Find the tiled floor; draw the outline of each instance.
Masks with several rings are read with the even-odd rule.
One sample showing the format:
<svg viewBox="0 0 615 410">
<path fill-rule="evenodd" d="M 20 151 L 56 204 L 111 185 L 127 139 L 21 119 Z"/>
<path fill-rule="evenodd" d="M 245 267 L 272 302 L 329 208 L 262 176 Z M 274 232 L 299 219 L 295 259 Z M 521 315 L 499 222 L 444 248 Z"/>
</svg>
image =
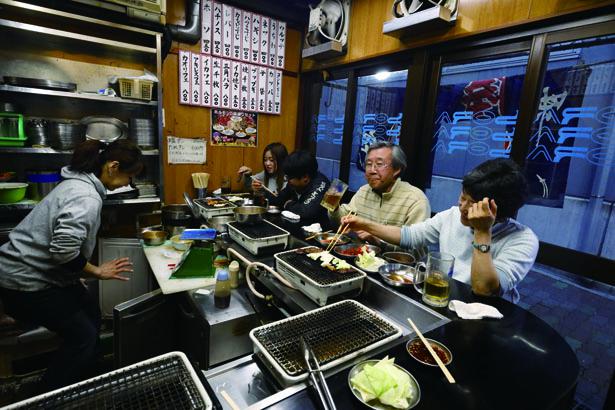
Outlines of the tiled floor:
<svg viewBox="0 0 615 410">
<path fill-rule="evenodd" d="M 610 286 L 585 280 L 581 281 L 568 274 L 537 264 L 521 283 L 519 287 L 521 298 L 519 305 L 533 313 L 548 323 L 565 338 L 576 354 L 580 364 L 581 372 L 575 398 L 577 405 L 576 409 L 602 409 L 615 367 L 615 288 Z"/>
</svg>

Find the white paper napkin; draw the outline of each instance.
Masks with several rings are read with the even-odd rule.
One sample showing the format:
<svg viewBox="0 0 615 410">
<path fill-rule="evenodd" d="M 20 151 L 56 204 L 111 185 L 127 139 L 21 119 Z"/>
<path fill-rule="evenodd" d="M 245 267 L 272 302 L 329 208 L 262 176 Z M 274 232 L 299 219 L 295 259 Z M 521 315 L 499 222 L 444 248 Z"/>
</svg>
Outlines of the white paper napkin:
<svg viewBox="0 0 615 410">
<path fill-rule="evenodd" d="M 283 216 L 289 219 L 295 220 L 299 220 L 300 218 L 300 216 L 292 212 L 285 210 L 283 211 L 282 212 L 282 216 Z"/>
<path fill-rule="evenodd" d="M 480 303 L 467 303 L 457 300 L 451 300 L 448 306 L 449 310 L 456 312 L 459 317 L 463 319 L 472 319 L 493 318 L 500 319 L 504 317 L 499 310 L 492 306 Z"/>
</svg>

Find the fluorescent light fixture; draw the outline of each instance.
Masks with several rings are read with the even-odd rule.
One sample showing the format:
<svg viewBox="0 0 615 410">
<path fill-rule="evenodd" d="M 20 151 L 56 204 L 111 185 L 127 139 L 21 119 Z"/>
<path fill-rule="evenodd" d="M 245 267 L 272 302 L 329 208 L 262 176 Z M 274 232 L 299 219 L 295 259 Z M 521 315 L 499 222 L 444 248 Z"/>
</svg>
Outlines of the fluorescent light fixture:
<svg viewBox="0 0 615 410">
<path fill-rule="evenodd" d="M 377 80 L 382 81 L 383 81 L 390 77 L 391 73 L 388 71 L 379 71 L 381 72 L 377 72 L 374 76 Z"/>
</svg>

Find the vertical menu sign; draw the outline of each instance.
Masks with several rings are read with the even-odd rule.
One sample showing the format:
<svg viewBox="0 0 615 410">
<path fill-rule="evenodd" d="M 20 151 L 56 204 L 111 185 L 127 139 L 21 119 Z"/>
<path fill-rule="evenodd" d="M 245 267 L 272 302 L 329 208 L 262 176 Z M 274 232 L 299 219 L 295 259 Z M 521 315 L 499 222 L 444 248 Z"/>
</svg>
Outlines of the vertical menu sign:
<svg viewBox="0 0 615 410">
<path fill-rule="evenodd" d="M 242 22 L 242 11 L 237 8 L 233 8 L 233 43 L 232 58 L 236 60 L 241 60 L 241 54 Z"/>
<path fill-rule="evenodd" d="M 269 36 L 270 28 L 269 30 L 270 20 L 268 17 L 263 16 L 261 20 L 261 28 L 260 51 L 260 65 L 267 65 L 269 60 L 268 56 L 269 50 Z"/>
<path fill-rule="evenodd" d="M 182 104 L 190 104 L 190 52 L 179 50 L 179 78 L 180 76 L 179 103 Z"/>
<path fill-rule="evenodd" d="M 241 60 L 249 63 L 250 59 L 251 42 L 252 38 L 251 36 L 252 30 L 252 13 L 243 11 L 242 16 L 243 20 L 242 27 L 242 41 Z"/>
<path fill-rule="evenodd" d="M 249 95 L 249 111 L 258 111 L 258 72 L 259 67 L 255 65 L 249 65 L 250 72 Z"/>
<path fill-rule="evenodd" d="M 223 59 L 221 61 L 222 66 L 221 93 L 221 106 L 224 108 L 230 108 L 231 104 L 231 61 Z"/>
<path fill-rule="evenodd" d="M 241 90 L 240 97 L 240 109 L 243 111 L 249 111 L 249 104 L 250 68 L 249 64 L 241 63 L 241 67 L 240 90 Z"/>
<path fill-rule="evenodd" d="M 274 111 L 272 111 L 276 114 L 280 114 L 281 112 L 281 108 L 282 86 L 282 74 L 283 74 L 281 70 L 274 70 L 275 72 L 275 83 L 274 106 Z"/>
<path fill-rule="evenodd" d="M 231 108 L 234 110 L 239 110 L 240 106 L 240 88 L 241 78 L 240 80 L 241 72 L 241 63 L 233 61 L 231 67 L 231 77 L 232 75 L 231 82 L 232 83 L 231 90 Z"/>
<path fill-rule="evenodd" d="M 202 13 L 201 46 L 201 53 L 206 54 L 211 54 L 212 30 L 212 0 L 202 0 Z"/>
<path fill-rule="evenodd" d="M 277 68 L 284 69 L 285 57 L 285 53 L 286 31 L 286 23 L 281 21 L 278 22 L 277 51 L 277 65 L 276 63 Z"/>
<path fill-rule="evenodd" d="M 274 105 L 275 83 L 275 70 L 268 67 L 267 72 L 267 78 L 266 101 L 266 113 L 274 113 Z"/>
<path fill-rule="evenodd" d="M 195 105 L 201 105 L 201 64 L 200 66 L 201 61 L 200 54 L 191 53 L 191 99 L 190 104 Z"/>
<path fill-rule="evenodd" d="M 212 30 L 212 54 L 216 56 L 222 56 L 222 4 L 213 1 Z"/>
<path fill-rule="evenodd" d="M 266 99 L 267 77 L 267 68 L 263 67 L 258 67 L 258 99 L 257 101 L 258 105 L 257 112 L 266 112 Z"/>
<path fill-rule="evenodd" d="M 222 7 L 223 23 L 223 27 L 222 34 L 223 32 L 222 43 L 222 56 L 226 58 L 232 58 L 232 42 L 233 20 L 233 7 L 232 7 L 223 3 Z"/>
<path fill-rule="evenodd" d="M 254 13 L 252 15 L 252 32 L 251 51 L 250 62 L 255 63 L 259 63 L 260 49 L 260 37 L 261 27 L 260 29 L 261 21 L 261 16 Z"/>
<path fill-rule="evenodd" d="M 218 58 L 211 58 L 212 66 L 212 102 L 211 100 L 212 107 L 221 107 L 221 94 L 220 96 L 221 88 L 221 60 Z"/>
<path fill-rule="evenodd" d="M 211 106 L 211 56 L 201 55 L 202 81 L 202 105 L 207 106 Z"/>
<path fill-rule="evenodd" d="M 276 66 L 277 47 L 278 25 L 278 21 L 271 18 L 270 29 L 269 54 L 269 58 L 268 65 L 274 67 Z"/>
</svg>

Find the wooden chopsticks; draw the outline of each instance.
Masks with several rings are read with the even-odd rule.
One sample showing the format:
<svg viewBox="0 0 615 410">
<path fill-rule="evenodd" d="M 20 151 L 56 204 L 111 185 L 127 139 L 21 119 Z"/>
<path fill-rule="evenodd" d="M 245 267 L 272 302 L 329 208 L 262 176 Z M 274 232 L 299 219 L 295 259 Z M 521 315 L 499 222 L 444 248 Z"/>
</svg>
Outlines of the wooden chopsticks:
<svg viewBox="0 0 615 410">
<path fill-rule="evenodd" d="M 438 365 L 446 377 L 449 383 L 457 383 L 453 377 L 449 371 L 435 352 L 428 341 L 427 341 L 423 335 L 410 318 L 406 318 L 412 327 L 414 331 L 419 337 Z"/>
<path fill-rule="evenodd" d="M 319 232 L 305 238 L 306 242 L 308 240 L 314 239 L 317 236 L 323 234 L 329 233 L 332 231 L 330 230 L 326 230 L 328 231 L 320 232 Z"/>
<path fill-rule="evenodd" d="M 329 252 L 334 248 L 341 237 L 349 230 L 350 226 L 349 224 L 344 225 L 340 224 L 336 233 L 334 236 L 334 238 L 329 244 L 326 249 L 327 252 Z M 356 215 L 356 211 L 351 211 L 345 216 L 351 216 Z"/>
<path fill-rule="evenodd" d="M 275 192 L 267 188 L 264 184 L 264 182 L 257 178 L 251 175 L 250 178 L 259 182 L 262 184 L 262 188 L 264 189 L 271 194 L 276 197 L 279 195 Z"/>
</svg>

